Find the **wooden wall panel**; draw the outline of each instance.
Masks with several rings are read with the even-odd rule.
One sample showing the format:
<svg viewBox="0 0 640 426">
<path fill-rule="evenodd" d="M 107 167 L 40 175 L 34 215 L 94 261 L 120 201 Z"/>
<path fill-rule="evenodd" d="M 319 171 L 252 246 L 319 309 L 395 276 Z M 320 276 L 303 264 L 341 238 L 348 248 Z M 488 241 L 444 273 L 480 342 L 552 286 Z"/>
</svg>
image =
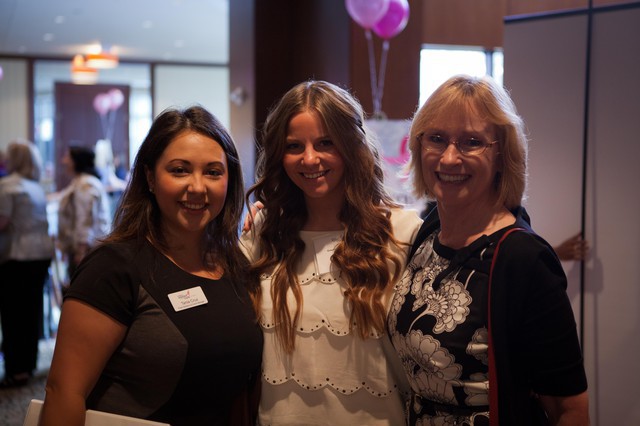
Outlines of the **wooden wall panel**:
<svg viewBox="0 0 640 426">
<path fill-rule="evenodd" d="M 601 6 L 622 5 L 629 4 L 638 3 L 638 0 L 593 0 L 593 6 L 596 7 Z"/>
<path fill-rule="evenodd" d="M 83 85 L 69 83 L 55 82 L 55 120 L 54 161 L 56 190 L 60 190 L 68 185 L 72 177 L 67 174 L 65 169 L 60 162 L 71 144 L 87 147 L 95 150 L 99 139 L 110 139 L 113 156 L 124 156 L 125 164 L 129 164 L 129 102 L 124 102 L 116 111 L 110 111 L 108 115 L 102 116 L 92 107 L 95 97 L 112 89 L 118 89 L 123 93 L 124 99 L 130 99 L 130 89 L 129 85 L 105 84 Z"/>
<path fill-rule="evenodd" d="M 506 3 L 505 16 L 528 14 L 533 14 L 547 12 L 553 12 L 565 10 L 588 8 L 588 0 L 507 0 Z"/>
<path fill-rule="evenodd" d="M 506 7 L 504 15 L 509 16 L 527 14 L 537 14 L 551 12 L 557 12 L 575 9 L 585 9 L 589 7 L 589 0 L 506 0 Z M 628 4 L 637 3 L 637 0 L 592 0 L 592 6 L 597 7 Z"/>
<path fill-rule="evenodd" d="M 503 28 L 503 19 L 506 0 L 423 0 L 421 25 L 423 29 L 422 43 L 482 46 L 492 48 L 502 46 Z"/>
<path fill-rule="evenodd" d="M 349 84 L 349 17 L 342 0 L 271 0 L 267 1 L 255 1 L 255 79 L 257 91 L 255 100 L 257 127 L 260 128 L 273 104 L 288 90 L 296 84 L 310 78 L 321 79 L 345 86 Z"/>
</svg>

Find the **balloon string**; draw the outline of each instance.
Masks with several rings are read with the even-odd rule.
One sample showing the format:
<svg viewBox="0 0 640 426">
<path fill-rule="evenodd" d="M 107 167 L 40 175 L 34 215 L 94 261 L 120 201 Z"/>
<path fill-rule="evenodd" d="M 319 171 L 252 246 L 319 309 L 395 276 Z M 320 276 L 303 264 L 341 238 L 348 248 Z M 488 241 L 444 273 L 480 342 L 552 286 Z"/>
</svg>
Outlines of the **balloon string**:
<svg viewBox="0 0 640 426">
<path fill-rule="evenodd" d="M 377 101 L 378 109 L 377 111 L 379 115 L 381 112 L 382 99 L 384 90 L 384 85 L 386 66 L 387 58 L 389 47 L 389 40 L 385 39 L 382 46 L 381 59 L 379 75 L 377 93 Z"/>
<path fill-rule="evenodd" d="M 378 84 L 376 80 L 376 71 L 374 50 L 372 34 L 370 29 L 365 29 L 365 36 L 367 40 L 369 60 L 369 70 L 370 74 L 371 86 L 372 99 L 374 110 L 374 115 L 378 115 L 380 111 L 380 105 L 378 105 L 378 97 L 377 92 L 378 88 Z"/>
<path fill-rule="evenodd" d="M 100 115 L 102 130 L 103 135 L 105 135 L 105 139 L 107 137 L 107 133 L 108 127 L 106 114 L 101 114 L 103 115 Z"/>
<path fill-rule="evenodd" d="M 108 116 L 109 122 L 106 137 L 106 139 L 110 141 L 112 140 L 113 129 L 115 120 L 115 115 L 116 117 L 117 110 L 113 110 L 109 111 Z"/>
</svg>

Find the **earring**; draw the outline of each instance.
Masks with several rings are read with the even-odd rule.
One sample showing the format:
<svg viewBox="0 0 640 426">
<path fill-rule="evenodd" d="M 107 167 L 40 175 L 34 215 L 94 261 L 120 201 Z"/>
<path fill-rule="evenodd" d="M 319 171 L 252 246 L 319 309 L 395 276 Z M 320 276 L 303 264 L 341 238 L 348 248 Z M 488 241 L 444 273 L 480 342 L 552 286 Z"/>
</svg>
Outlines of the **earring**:
<svg viewBox="0 0 640 426">
<path fill-rule="evenodd" d="M 154 191 L 153 187 L 149 187 L 149 191 L 150 193 L 154 193 Z"/>
</svg>

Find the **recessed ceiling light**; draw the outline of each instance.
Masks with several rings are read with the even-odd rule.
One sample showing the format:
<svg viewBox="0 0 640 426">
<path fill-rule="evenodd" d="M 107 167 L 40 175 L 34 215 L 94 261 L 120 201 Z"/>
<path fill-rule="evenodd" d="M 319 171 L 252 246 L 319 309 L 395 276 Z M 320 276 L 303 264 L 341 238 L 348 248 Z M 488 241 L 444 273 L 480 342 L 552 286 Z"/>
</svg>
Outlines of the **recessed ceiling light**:
<svg viewBox="0 0 640 426">
<path fill-rule="evenodd" d="M 175 41 L 174 42 L 174 47 L 179 48 L 185 47 L 184 46 L 184 40 L 177 40 Z"/>
<path fill-rule="evenodd" d="M 143 20 L 142 27 L 144 29 L 151 29 L 153 26 L 153 22 L 150 20 L 145 20 L 144 22 Z"/>
<path fill-rule="evenodd" d="M 61 24 L 65 22 L 65 17 L 60 15 L 54 18 L 54 22 L 57 24 Z"/>
<path fill-rule="evenodd" d="M 46 33 L 45 35 L 44 33 L 43 39 L 45 42 L 49 42 L 53 40 L 54 39 L 54 35 L 51 33 Z"/>
<path fill-rule="evenodd" d="M 102 52 L 103 48 L 102 44 L 99 42 L 95 42 L 87 46 L 87 52 L 90 53 L 94 53 L 96 54 Z"/>
<path fill-rule="evenodd" d="M 88 67 L 83 56 L 79 54 L 74 56 L 71 65 L 71 79 L 73 83 L 78 84 L 95 84 L 98 79 L 98 71 L 94 68 Z"/>
<path fill-rule="evenodd" d="M 118 56 L 112 53 L 105 51 L 98 53 L 90 53 L 86 55 L 86 60 L 85 65 L 92 68 L 114 68 L 118 66 L 119 62 Z"/>
</svg>

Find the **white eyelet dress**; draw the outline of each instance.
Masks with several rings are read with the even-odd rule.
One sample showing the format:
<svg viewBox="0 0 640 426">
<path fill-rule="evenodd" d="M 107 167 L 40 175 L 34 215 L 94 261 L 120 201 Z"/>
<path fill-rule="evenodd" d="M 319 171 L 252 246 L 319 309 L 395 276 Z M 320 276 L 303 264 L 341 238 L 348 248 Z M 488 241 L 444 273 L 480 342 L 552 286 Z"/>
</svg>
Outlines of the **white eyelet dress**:
<svg viewBox="0 0 640 426">
<path fill-rule="evenodd" d="M 303 296 L 303 309 L 296 332 L 295 349 L 292 354 L 286 354 L 281 349 L 275 333 L 271 294 L 271 274 L 264 274 L 261 279 L 263 301 L 261 325 L 264 333 L 263 376 L 259 423 L 264 425 L 405 425 L 404 409 L 406 386 L 406 379 L 387 335 L 373 334 L 363 340 L 349 328 L 350 308 L 343 294 L 347 287 L 335 265 L 327 261 L 329 255 L 322 257 L 318 242 L 342 239 L 342 231 L 321 232 L 301 231 L 300 236 L 305 243 L 305 249 L 297 273 Z M 421 221 L 415 211 L 393 210 L 391 219 L 396 238 L 401 242 L 412 243 Z M 257 255 L 257 247 L 253 246 L 254 234 L 250 232 L 242 235 L 242 241 L 248 255 L 253 261 Z M 396 251 L 404 265 L 408 247 L 400 251 Z M 296 299 L 289 293 L 289 306 L 293 315 Z M 253 230 L 258 231 L 262 220 L 258 217 Z"/>
</svg>

